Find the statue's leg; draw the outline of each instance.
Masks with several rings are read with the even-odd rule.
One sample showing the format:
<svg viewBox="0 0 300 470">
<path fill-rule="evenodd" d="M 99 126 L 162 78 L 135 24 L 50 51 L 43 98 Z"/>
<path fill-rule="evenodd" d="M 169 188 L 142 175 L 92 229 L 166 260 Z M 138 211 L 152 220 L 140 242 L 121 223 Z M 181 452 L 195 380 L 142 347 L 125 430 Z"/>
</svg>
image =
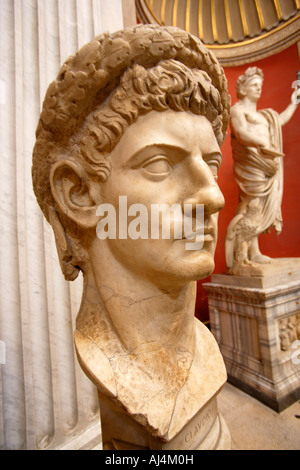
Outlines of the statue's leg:
<svg viewBox="0 0 300 470">
<path fill-rule="evenodd" d="M 244 239 L 243 234 L 241 234 L 236 237 L 235 257 L 235 262 L 239 265 L 240 265 L 247 262 L 248 256 L 248 241 Z"/>
<path fill-rule="evenodd" d="M 274 261 L 268 256 L 264 255 L 260 252 L 258 239 L 258 235 L 254 237 L 253 237 L 251 241 L 249 242 L 248 253 L 249 259 L 253 262 L 265 264 L 263 263 L 271 263 Z"/>
</svg>

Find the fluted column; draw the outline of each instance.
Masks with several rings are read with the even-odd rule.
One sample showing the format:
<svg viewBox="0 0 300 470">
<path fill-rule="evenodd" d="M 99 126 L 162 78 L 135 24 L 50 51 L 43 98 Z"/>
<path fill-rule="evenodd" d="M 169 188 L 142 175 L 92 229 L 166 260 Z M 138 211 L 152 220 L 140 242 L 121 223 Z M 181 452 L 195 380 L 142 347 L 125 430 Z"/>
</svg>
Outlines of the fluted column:
<svg viewBox="0 0 300 470">
<path fill-rule="evenodd" d="M 0 117 L 1 170 L 0 175 L 0 359 L 0 449 L 51 449 L 84 447 L 100 433 L 97 397 L 94 387 L 79 368 L 74 354 L 73 339 L 74 321 L 81 297 L 82 280 L 78 279 L 73 283 L 67 283 L 61 274 L 51 227 L 44 220 L 33 193 L 31 179 L 32 150 L 35 142 L 35 132 L 46 88 L 56 76 L 63 61 L 94 36 L 106 30 L 115 31 L 123 27 L 122 0 L 0 0 Z"/>
</svg>

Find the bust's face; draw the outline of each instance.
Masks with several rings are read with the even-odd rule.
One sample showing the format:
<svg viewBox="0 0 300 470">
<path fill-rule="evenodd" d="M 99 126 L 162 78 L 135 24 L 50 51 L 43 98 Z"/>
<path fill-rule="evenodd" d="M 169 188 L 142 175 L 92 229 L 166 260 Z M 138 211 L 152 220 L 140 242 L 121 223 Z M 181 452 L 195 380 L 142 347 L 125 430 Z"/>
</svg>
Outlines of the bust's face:
<svg viewBox="0 0 300 470">
<path fill-rule="evenodd" d="M 190 281 L 207 277 L 214 270 L 214 256 L 217 237 L 217 214 L 224 204 L 224 199 L 217 184 L 217 173 L 221 160 L 221 153 L 210 122 L 203 116 L 195 115 L 189 112 L 177 112 L 169 110 L 164 112 L 152 111 L 141 117 L 128 128 L 111 154 L 112 170 L 106 182 L 101 184 L 99 188 L 102 204 L 109 204 L 115 207 L 117 223 L 116 239 L 99 239 L 96 235 L 92 245 L 92 253 L 90 257 L 94 273 L 101 270 L 101 261 L 104 257 L 113 259 L 140 278 L 145 278 L 163 287 L 185 284 Z M 157 204 L 179 204 L 183 212 L 184 204 L 193 204 L 193 209 L 198 204 L 204 204 L 204 242 L 201 249 L 186 250 L 187 239 L 176 239 L 172 230 L 170 238 L 152 239 L 150 231 L 150 216 L 152 206 Z M 134 239 L 129 236 L 120 240 L 118 236 L 120 210 L 119 206 L 120 196 L 127 196 L 127 208 L 135 204 L 141 204 L 147 209 L 149 217 L 148 226 L 149 230 L 147 239 Z M 128 226 L 134 217 L 128 217 Z"/>
<path fill-rule="evenodd" d="M 258 76 L 254 76 L 254 77 L 247 81 L 243 88 L 245 92 L 248 99 L 253 102 L 257 102 L 261 96 L 263 82 L 261 78 Z"/>
</svg>

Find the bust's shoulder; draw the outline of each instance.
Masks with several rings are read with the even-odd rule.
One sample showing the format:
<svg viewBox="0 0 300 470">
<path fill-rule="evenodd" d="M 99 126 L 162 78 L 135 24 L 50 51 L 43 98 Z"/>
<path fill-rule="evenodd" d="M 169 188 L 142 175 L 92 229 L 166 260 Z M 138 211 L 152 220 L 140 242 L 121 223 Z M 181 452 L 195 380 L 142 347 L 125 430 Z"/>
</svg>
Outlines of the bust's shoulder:
<svg viewBox="0 0 300 470">
<path fill-rule="evenodd" d="M 200 349 L 203 349 L 203 347 L 207 347 L 210 352 L 210 356 L 215 355 L 217 360 L 216 362 L 217 362 L 221 359 L 220 363 L 221 363 L 223 367 L 223 360 L 221 356 L 218 344 L 215 338 L 207 326 L 205 325 L 195 317 L 194 320 L 195 326 L 196 342 L 200 347 Z"/>
<path fill-rule="evenodd" d="M 246 109 L 244 105 L 240 102 L 236 102 L 231 108 L 231 117 L 238 116 L 239 116 L 246 113 Z"/>
<path fill-rule="evenodd" d="M 74 343 L 79 364 L 91 381 L 107 395 L 113 397 L 117 397 L 117 391 L 114 373 L 108 358 L 99 346 L 90 338 L 77 329 L 74 330 Z M 100 383 L 99 377 L 101 377 L 101 381 Z"/>
</svg>

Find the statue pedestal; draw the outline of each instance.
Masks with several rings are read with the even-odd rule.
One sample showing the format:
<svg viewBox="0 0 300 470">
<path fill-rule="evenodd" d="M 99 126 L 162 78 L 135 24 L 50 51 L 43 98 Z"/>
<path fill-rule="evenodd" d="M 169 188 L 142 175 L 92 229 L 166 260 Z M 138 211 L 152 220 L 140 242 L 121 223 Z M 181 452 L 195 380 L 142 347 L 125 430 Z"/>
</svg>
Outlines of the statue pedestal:
<svg viewBox="0 0 300 470">
<path fill-rule="evenodd" d="M 267 265 L 261 275 L 251 275 L 235 276 L 223 274 L 212 275 L 212 283 L 204 284 L 208 297 L 211 330 L 218 342 L 226 367 L 228 375 L 228 381 L 256 398 L 273 409 L 279 412 L 300 398 L 300 355 L 299 351 L 300 329 L 300 258 L 278 260 L 278 264 Z"/>
<path fill-rule="evenodd" d="M 167 451 L 172 450 L 230 450 L 231 444 L 231 439 L 229 431 L 224 420 L 218 411 L 216 396 L 209 400 L 183 428 L 171 440 L 165 440 L 154 437 L 147 429 L 129 416 L 119 404 L 103 394 L 98 389 L 101 420 L 103 447 L 104 450 L 163 450 Z"/>
</svg>

